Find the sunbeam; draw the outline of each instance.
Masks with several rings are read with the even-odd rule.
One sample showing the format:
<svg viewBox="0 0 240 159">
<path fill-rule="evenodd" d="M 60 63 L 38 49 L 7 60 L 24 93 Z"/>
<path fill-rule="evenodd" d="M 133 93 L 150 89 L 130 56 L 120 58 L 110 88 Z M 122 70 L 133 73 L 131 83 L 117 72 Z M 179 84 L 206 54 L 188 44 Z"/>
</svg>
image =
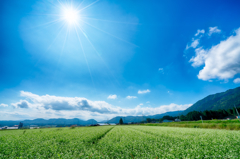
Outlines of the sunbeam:
<svg viewBox="0 0 240 159">
<path fill-rule="evenodd" d="M 83 48 L 81 40 L 79 36 L 79 34 L 75 26 L 75 30 L 77 34 L 77 35 L 81 48 L 82 51 L 87 65 L 89 71 L 89 75 L 90 74 L 93 85 L 95 88 L 95 86 L 92 75 L 88 62 Z"/>
<path fill-rule="evenodd" d="M 59 27 L 61 28 L 57 35 L 54 39 L 52 43 L 51 43 L 47 49 L 48 51 L 50 49 L 52 45 L 56 40 L 62 31 L 64 27 L 66 24 L 63 24 Z"/>
<path fill-rule="evenodd" d="M 46 50 L 46 54 L 48 51 L 54 43 L 62 31 L 65 25 L 66 24 L 62 24 L 59 28 L 60 28 L 60 30 L 57 35 L 54 39 Z M 39 58 L 37 62 L 36 62 L 34 66 L 36 67 L 43 57 L 44 56 L 42 53 L 40 60 Z"/>
<path fill-rule="evenodd" d="M 79 10 L 80 11 L 82 11 L 88 8 L 98 2 L 100 0 L 97 0 L 87 6 Z"/>
<path fill-rule="evenodd" d="M 32 29 L 45 26 L 46 27 L 47 26 L 48 27 L 52 25 L 61 21 L 61 19 L 58 19 L 45 23 L 35 26 L 28 28 L 31 29 Z"/>
<path fill-rule="evenodd" d="M 85 21 L 81 20 L 79 20 L 86 24 L 104 33 L 116 38 L 122 41 L 135 46 L 138 47 L 138 46 L 134 44 L 122 39 L 118 37 L 103 30 L 98 28 L 97 27 L 90 24 Z"/>
<path fill-rule="evenodd" d="M 94 46 L 90 40 L 87 36 L 84 30 L 78 25 L 77 26 L 81 31 L 84 36 L 93 48 L 95 52 L 96 52 L 98 56 L 101 60 L 112 76 L 114 78 L 119 85 L 119 83 L 118 81 L 111 71 L 107 64 L 100 55 L 99 53 Z"/>
<path fill-rule="evenodd" d="M 117 78 L 116 78 L 108 65 L 101 56 L 96 48 L 88 36 L 86 30 L 85 32 L 85 27 L 91 27 L 101 32 L 126 43 L 132 45 L 136 47 L 138 47 L 138 46 L 130 42 L 110 33 L 109 32 L 99 28 L 100 27 L 94 25 L 89 22 L 90 20 L 106 22 L 124 24 L 139 25 L 138 23 L 124 22 L 118 21 L 114 21 L 102 19 L 98 19 L 93 17 L 89 17 L 88 14 L 84 14 L 83 10 L 84 11 L 97 3 L 100 0 L 96 0 L 89 4 L 85 6 L 83 6 L 85 0 L 81 1 L 82 2 L 77 5 L 72 2 L 74 1 L 63 1 L 57 0 L 57 3 L 51 2 L 50 3 L 55 9 L 52 13 L 48 14 L 47 13 L 41 14 L 38 15 L 43 15 L 54 18 L 56 19 L 38 26 L 37 27 L 41 26 L 45 26 L 48 27 L 54 24 L 58 23 L 62 23 L 60 31 L 54 36 L 56 36 L 50 45 L 48 46 L 47 51 L 49 50 L 62 33 L 64 28 L 67 28 L 65 37 L 63 39 L 63 43 L 61 46 L 61 51 L 59 51 L 59 58 L 57 61 L 57 68 L 60 63 L 65 47 L 65 45 L 67 46 L 68 36 L 70 35 L 70 31 L 74 31 L 75 34 L 78 40 L 77 40 L 79 44 L 78 46 L 81 50 L 83 54 L 93 86 L 95 87 L 95 84 L 93 78 L 92 72 L 90 68 L 89 59 L 88 61 L 86 54 L 88 53 L 84 47 L 83 43 L 85 39 L 90 45 L 96 54 L 99 58 L 98 58 L 105 67 L 108 72 L 107 75 L 111 83 L 116 83 L 119 85 Z M 85 38 L 81 39 L 82 33 Z M 56 71 L 55 70 L 54 76 L 56 75 Z"/>
<path fill-rule="evenodd" d="M 92 20 L 102 21 L 116 23 L 128 24 L 137 25 L 142 25 L 138 23 L 131 23 L 127 22 L 115 21 L 108 20 L 100 19 L 95 18 L 83 17 L 84 18 Z"/>
</svg>

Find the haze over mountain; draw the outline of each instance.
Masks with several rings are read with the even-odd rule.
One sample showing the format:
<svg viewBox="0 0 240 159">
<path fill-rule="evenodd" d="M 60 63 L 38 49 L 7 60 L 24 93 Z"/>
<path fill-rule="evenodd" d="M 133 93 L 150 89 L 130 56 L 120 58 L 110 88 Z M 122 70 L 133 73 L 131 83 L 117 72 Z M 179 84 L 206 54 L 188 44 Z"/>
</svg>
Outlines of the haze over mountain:
<svg viewBox="0 0 240 159">
<path fill-rule="evenodd" d="M 18 125 L 21 121 L 24 125 L 25 126 L 36 125 L 40 126 L 53 125 L 60 125 L 64 126 L 68 125 L 82 125 L 84 126 L 93 124 L 97 124 L 98 122 L 96 120 L 92 119 L 86 121 L 78 119 L 78 118 L 71 119 L 67 119 L 61 118 L 63 119 L 48 119 L 50 120 L 40 119 L 29 120 L 17 121 L 0 121 L 0 126 L 9 126 Z M 120 118 L 123 118 L 124 122 L 124 123 L 133 122 L 140 122 L 146 120 L 146 118 L 151 118 L 157 119 L 161 118 L 166 115 L 173 116 L 177 116 L 183 111 L 176 111 L 174 112 L 170 112 L 148 116 L 122 116 L 115 117 L 107 121 L 102 121 L 98 123 L 120 123 L 119 122 Z"/>
<path fill-rule="evenodd" d="M 178 116 L 184 111 L 175 111 L 171 112 L 167 112 L 162 114 L 151 115 L 147 116 L 118 116 L 113 118 L 108 121 L 108 123 L 119 123 L 120 118 L 122 118 L 124 123 L 133 122 L 139 122 L 146 121 L 147 118 L 155 119 L 159 119 L 163 117 L 164 116 L 171 116 L 176 117 L 174 116 Z"/>
<path fill-rule="evenodd" d="M 23 126 L 28 126 L 33 125 L 42 126 L 51 125 L 49 126 L 55 125 L 62 126 L 79 125 L 85 126 L 87 125 L 96 124 L 97 122 L 96 120 L 92 119 L 86 121 L 78 119 L 79 118 L 69 119 L 63 119 L 65 118 L 57 119 L 51 119 L 47 120 L 39 118 L 39 119 L 30 120 L 16 121 L 0 121 L 0 126 L 9 126 L 18 125 L 20 121 L 21 122 L 23 123 Z"/>
</svg>

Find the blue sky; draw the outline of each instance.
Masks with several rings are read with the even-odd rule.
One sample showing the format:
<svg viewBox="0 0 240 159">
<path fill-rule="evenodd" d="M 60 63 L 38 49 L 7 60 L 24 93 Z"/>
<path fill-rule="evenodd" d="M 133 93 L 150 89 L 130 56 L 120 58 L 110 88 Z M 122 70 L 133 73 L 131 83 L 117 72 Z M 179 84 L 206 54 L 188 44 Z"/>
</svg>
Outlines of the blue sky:
<svg viewBox="0 0 240 159">
<path fill-rule="evenodd" d="M 238 87 L 240 82 L 240 22 L 238 18 L 240 14 L 238 1 L 154 1 L 115 1 L 101 0 L 97 1 L 87 0 L 64 1 L 42 0 L 22 1 L 0 1 L 0 41 L 0 120 L 13 120 L 43 118 L 73 118 L 88 119 L 93 118 L 100 121 L 119 115 L 146 115 L 163 113 L 167 111 L 184 110 L 207 95 Z"/>
</svg>

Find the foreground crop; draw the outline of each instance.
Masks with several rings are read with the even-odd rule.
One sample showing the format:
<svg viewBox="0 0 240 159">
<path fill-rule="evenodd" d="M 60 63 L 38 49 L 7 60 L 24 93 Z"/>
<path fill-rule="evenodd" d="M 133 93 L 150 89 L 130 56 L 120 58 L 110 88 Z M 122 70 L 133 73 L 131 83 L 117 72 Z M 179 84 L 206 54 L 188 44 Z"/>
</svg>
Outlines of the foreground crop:
<svg viewBox="0 0 240 159">
<path fill-rule="evenodd" d="M 93 127 L 69 129 L 70 128 L 56 129 L 28 130 L 24 132 L 23 130 L 11 130 L 8 135 L 6 131 L 0 131 L 0 158 L 16 158 L 20 157 L 27 158 L 238 158 L 240 155 L 240 131 L 235 131 L 202 129 L 180 128 L 160 127 L 138 126 L 117 126 L 113 127 L 107 126 L 101 127 Z"/>
</svg>

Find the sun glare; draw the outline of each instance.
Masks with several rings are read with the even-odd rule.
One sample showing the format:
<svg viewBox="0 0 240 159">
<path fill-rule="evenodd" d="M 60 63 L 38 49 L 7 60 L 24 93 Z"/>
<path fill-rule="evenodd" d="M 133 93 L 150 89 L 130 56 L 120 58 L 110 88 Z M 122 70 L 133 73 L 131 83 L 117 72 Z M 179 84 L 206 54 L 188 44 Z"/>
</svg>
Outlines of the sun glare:
<svg viewBox="0 0 240 159">
<path fill-rule="evenodd" d="M 63 11 L 63 18 L 68 24 L 73 25 L 71 24 L 75 24 L 77 23 L 79 19 L 79 15 L 78 11 L 71 7 L 67 8 L 66 7 Z"/>
</svg>

